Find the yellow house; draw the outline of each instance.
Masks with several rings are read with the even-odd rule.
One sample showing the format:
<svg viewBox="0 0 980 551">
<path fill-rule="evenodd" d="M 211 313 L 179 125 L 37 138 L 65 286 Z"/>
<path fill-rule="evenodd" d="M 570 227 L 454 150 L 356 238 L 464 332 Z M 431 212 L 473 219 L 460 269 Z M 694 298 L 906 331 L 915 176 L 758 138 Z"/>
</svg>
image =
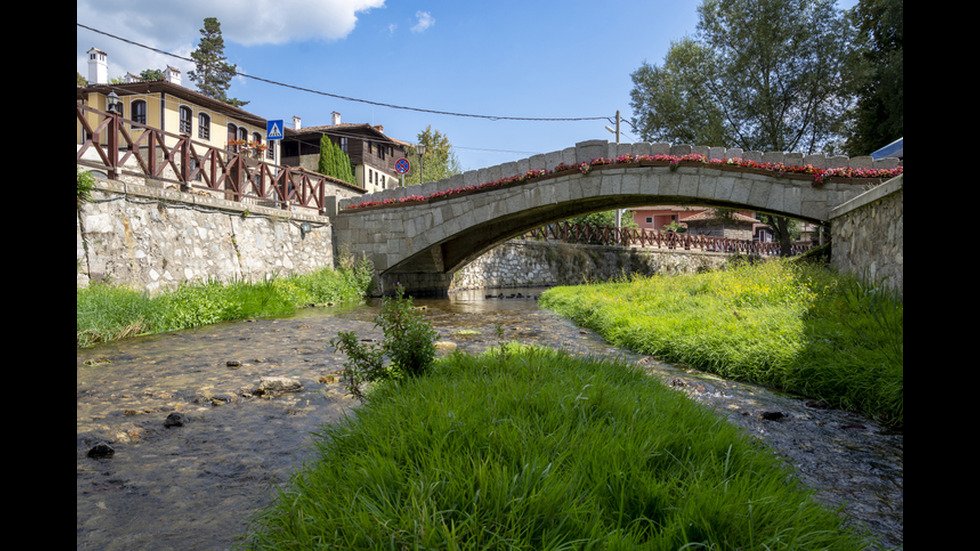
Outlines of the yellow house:
<svg viewBox="0 0 980 551">
<path fill-rule="evenodd" d="M 182 86 L 180 80 L 180 71 L 171 67 L 166 68 L 164 80 L 145 81 L 128 74 L 123 83 L 109 83 L 107 76 L 107 55 L 102 51 L 94 47 L 89 52 L 89 70 L 88 85 L 77 87 L 77 102 L 96 110 L 120 114 L 124 120 L 132 122 L 126 126 L 135 139 L 143 130 L 142 125 L 163 131 L 166 136 L 165 142 L 172 147 L 177 141 L 177 136 L 186 137 L 196 143 L 222 150 L 227 149 L 235 151 L 247 146 L 255 158 L 278 166 L 280 157 L 278 141 L 266 139 L 267 121 L 259 116 Z M 84 139 L 82 124 L 77 124 L 77 143 L 82 144 Z M 90 125 L 98 124 L 98 115 L 89 112 L 86 116 Z"/>
</svg>

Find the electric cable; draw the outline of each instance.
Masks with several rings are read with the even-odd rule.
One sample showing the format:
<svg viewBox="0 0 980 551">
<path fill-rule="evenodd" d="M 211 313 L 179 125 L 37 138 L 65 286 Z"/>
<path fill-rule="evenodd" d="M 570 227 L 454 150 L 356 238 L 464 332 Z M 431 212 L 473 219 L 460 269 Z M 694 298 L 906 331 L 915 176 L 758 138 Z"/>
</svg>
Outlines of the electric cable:
<svg viewBox="0 0 980 551">
<path fill-rule="evenodd" d="M 447 111 L 399 105 L 341 95 L 280 82 L 236 71 L 234 75 L 273 85 L 347 101 L 367 104 L 386 108 L 460 117 L 477 118 L 489 120 L 529 121 L 536 122 L 568 122 L 598 120 L 609 120 L 608 116 L 570 117 L 524 117 L 477 114 Z M 195 60 L 152 47 L 76 22 L 78 27 L 164 55 L 195 64 Z"/>
</svg>

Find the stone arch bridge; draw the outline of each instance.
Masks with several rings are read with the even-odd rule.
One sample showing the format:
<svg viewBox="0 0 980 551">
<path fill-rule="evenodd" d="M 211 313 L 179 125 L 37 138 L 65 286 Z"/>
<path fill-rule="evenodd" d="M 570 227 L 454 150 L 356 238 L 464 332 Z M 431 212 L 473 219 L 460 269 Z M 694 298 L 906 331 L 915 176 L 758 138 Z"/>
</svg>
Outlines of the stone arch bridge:
<svg viewBox="0 0 980 551">
<path fill-rule="evenodd" d="M 784 216 L 820 224 L 828 221 L 831 209 L 851 199 L 881 181 L 899 169 L 897 161 L 872 161 L 870 157 L 852 158 L 757 152 L 664 144 L 616 144 L 596 139 L 556 152 L 462 174 L 440 181 L 399 188 L 339 201 L 334 219 L 334 243 L 337 250 L 369 257 L 374 264 L 382 293 L 389 292 L 397 281 L 412 293 L 445 293 L 454 272 L 498 244 L 537 227 L 590 212 L 662 204 L 736 208 Z"/>
</svg>

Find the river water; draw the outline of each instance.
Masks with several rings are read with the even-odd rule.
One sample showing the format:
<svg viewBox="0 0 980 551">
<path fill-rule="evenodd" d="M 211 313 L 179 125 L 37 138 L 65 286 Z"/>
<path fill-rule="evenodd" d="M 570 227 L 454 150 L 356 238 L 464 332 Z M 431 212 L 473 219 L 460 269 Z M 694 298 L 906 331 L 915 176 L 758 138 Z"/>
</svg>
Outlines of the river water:
<svg viewBox="0 0 980 551">
<path fill-rule="evenodd" d="M 340 331 L 354 330 L 361 338 L 381 338 L 373 323 L 377 304 L 354 307 L 304 310 L 288 318 L 245 321 L 126 341 L 77 352 L 77 550 L 227 550 L 247 529 L 250 516 L 274 497 L 274 488 L 311 457 L 311 439 L 320 424 L 335 421 L 356 405 L 336 380 L 345 358 L 328 343 Z M 801 479 L 819 492 L 816 497 L 877 536 L 886 548 L 900 547 L 903 540 L 903 438 L 865 419 L 757 387 L 725 381 L 683 366 L 666 364 L 606 345 L 600 338 L 541 308 L 529 296 L 540 289 L 506 290 L 503 298 L 488 298 L 483 291 L 461 293 L 446 299 L 416 300 L 438 332 L 441 346 L 477 353 L 498 343 L 500 338 L 561 348 L 577 354 L 620 358 L 637 363 L 672 387 L 707 405 L 763 441 L 795 467 Z M 287 377 L 303 384 L 298 392 L 256 395 L 255 388 L 262 377 Z M 89 455 L 99 443 L 108 443 L 112 455 Z M 179 425 L 167 421 L 175 412 L 183 415 Z"/>
</svg>

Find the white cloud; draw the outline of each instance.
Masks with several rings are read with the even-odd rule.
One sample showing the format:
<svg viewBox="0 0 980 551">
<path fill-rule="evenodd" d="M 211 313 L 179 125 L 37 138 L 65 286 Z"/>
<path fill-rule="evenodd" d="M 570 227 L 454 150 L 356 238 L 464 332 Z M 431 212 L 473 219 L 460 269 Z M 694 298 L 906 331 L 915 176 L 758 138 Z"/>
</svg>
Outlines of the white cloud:
<svg viewBox="0 0 980 551">
<path fill-rule="evenodd" d="M 333 41 L 345 38 L 355 29 L 359 15 L 384 6 L 386 0 L 254 0 L 244 3 L 239 0 L 170 0 L 163 2 L 152 0 L 76 0 L 76 19 L 78 23 L 118 37 L 186 57 L 197 45 L 205 17 L 216 17 L 220 23 L 225 43 L 233 42 L 248 46 L 310 40 Z M 110 78 L 127 71 L 138 72 L 147 67 L 170 65 L 181 67 L 184 63 L 171 57 L 155 54 L 146 49 L 124 46 L 114 39 L 79 27 L 76 35 L 79 72 L 86 74 L 85 52 L 95 46 L 110 53 Z"/>
<path fill-rule="evenodd" d="M 170 0 L 164 3 L 148 0 L 77 0 L 77 21 L 98 28 L 105 22 L 115 25 L 125 24 L 130 31 L 141 34 L 136 39 L 147 37 L 167 41 L 178 39 L 196 42 L 205 17 L 216 17 L 220 22 L 224 39 L 246 45 L 273 44 L 305 40 L 336 40 L 344 38 L 354 29 L 359 15 L 373 9 L 384 7 L 385 0 L 255 0 L 243 4 L 240 0 Z"/>
<path fill-rule="evenodd" d="M 411 28 L 412 32 L 420 33 L 425 31 L 435 24 L 435 20 L 429 12 L 420 11 L 416 12 L 417 23 Z"/>
</svg>

